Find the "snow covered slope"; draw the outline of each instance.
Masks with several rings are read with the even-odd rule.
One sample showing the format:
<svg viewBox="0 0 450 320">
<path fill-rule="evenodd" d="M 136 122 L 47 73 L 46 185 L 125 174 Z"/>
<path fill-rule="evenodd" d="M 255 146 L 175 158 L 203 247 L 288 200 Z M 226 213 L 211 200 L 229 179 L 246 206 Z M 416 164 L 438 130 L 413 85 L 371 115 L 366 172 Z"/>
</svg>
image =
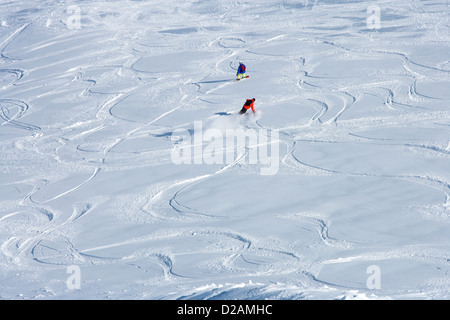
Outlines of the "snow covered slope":
<svg viewBox="0 0 450 320">
<path fill-rule="evenodd" d="M 46 1 L 2 1 L 0 13 L 0 299 L 448 299 L 450 290 L 450 59 L 450 4 L 446 0 L 380 1 L 325 0 L 189 1 Z M 256 114 L 236 115 L 247 98 L 255 98 Z M 246 64 L 249 78 L 237 83 L 234 79 L 239 60 Z"/>
</svg>

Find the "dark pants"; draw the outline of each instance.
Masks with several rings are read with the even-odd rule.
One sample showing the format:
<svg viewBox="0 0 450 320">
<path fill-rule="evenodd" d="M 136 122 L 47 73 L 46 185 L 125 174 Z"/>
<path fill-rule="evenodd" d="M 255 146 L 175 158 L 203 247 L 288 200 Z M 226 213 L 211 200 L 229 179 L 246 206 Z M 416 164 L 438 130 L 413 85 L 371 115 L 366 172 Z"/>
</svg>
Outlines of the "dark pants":
<svg viewBox="0 0 450 320">
<path fill-rule="evenodd" d="M 246 110 L 244 106 L 240 111 L 239 114 L 245 114 L 247 110 L 247 108 Z"/>
</svg>

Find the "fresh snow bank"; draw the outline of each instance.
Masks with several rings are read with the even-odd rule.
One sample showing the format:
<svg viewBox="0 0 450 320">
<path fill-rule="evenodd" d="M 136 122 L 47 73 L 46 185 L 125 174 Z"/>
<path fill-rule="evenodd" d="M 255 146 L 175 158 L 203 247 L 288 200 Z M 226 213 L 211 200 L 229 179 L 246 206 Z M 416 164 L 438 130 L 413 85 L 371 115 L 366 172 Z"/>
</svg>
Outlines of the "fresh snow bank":
<svg viewBox="0 0 450 320">
<path fill-rule="evenodd" d="M 214 1 L 50 1 L 17 1 L 0 3 L 0 298 L 6 299 L 449 299 L 450 119 L 449 5 L 444 1 L 261 1 L 242 2 Z M 247 98 L 255 98 L 256 114 L 236 115 Z M 233 81 L 239 60 L 246 62 L 249 79 Z M 223 143 L 229 133 L 248 136 L 250 142 Z M 186 163 L 175 164 L 173 151 L 184 152 Z M 273 164 L 272 172 L 262 170 Z"/>
</svg>

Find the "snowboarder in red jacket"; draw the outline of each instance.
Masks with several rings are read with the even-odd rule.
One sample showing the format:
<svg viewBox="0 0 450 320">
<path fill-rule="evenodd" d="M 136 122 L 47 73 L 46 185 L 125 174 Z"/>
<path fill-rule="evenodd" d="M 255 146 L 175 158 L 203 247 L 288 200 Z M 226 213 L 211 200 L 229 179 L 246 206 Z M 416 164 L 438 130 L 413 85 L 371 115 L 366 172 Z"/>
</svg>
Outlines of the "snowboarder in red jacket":
<svg viewBox="0 0 450 320">
<path fill-rule="evenodd" d="M 255 100 L 255 98 L 252 99 L 247 99 L 240 112 L 238 113 L 241 114 L 245 114 L 250 107 L 255 114 L 254 104 Z"/>
</svg>

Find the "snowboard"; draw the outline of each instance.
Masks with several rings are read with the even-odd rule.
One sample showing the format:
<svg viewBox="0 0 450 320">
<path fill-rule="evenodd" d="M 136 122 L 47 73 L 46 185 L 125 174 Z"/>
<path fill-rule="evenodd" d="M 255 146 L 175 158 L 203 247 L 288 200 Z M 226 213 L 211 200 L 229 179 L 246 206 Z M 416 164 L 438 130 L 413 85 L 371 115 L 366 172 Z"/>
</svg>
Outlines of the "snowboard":
<svg viewBox="0 0 450 320">
<path fill-rule="evenodd" d="M 247 76 L 242 77 L 244 78 L 239 79 L 235 79 L 235 82 L 248 78 L 249 78 L 248 74 Z"/>
</svg>

